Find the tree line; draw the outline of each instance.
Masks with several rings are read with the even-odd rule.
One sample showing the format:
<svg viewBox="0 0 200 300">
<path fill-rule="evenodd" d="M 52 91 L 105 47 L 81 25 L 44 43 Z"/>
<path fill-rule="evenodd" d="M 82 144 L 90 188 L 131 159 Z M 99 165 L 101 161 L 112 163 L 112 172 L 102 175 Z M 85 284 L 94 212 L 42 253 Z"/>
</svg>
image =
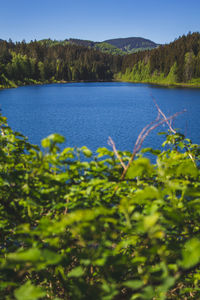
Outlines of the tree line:
<svg viewBox="0 0 200 300">
<path fill-rule="evenodd" d="M 187 83 L 193 82 L 200 83 L 200 33 L 190 33 L 186 36 L 184 35 L 173 42 L 169 44 L 160 46 L 152 50 L 141 51 L 130 55 L 113 55 L 79 45 L 62 43 L 54 43 L 49 40 L 25 42 L 25 41 L 13 43 L 11 40 L 7 41 L 0 40 L 0 87 L 6 87 L 38 83 L 65 81 L 108 81 L 117 79 L 141 82 L 142 81 L 164 83 Z"/>
<path fill-rule="evenodd" d="M 29 43 L 25 43 L 25 41 L 14 43 L 11 41 L 0 41 L 0 85 L 5 86 L 19 85 L 24 84 L 42 82 L 69 81 L 77 81 L 81 80 L 90 81 L 107 81 L 112 80 L 114 73 L 120 70 L 118 58 L 119 57 L 105 54 L 99 51 L 95 51 L 86 47 L 74 45 L 65 45 L 61 44 L 49 45 L 48 42 L 43 42 L 33 41 Z"/>
<path fill-rule="evenodd" d="M 129 55 L 124 56 L 122 60 L 121 75 L 130 80 L 142 81 L 149 80 L 154 78 L 158 80 L 167 79 L 172 82 L 188 82 L 194 79 L 200 78 L 200 33 L 196 32 L 197 33 L 190 33 L 186 36 L 184 35 L 173 42 L 167 45 L 162 45 L 152 50 L 144 51 Z"/>
</svg>

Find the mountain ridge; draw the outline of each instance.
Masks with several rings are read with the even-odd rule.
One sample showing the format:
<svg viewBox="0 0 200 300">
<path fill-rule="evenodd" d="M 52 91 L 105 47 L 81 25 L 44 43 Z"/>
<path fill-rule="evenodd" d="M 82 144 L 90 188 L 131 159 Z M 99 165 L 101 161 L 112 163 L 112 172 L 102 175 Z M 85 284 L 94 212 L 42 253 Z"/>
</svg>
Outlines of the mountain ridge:
<svg viewBox="0 0 200 300">
<path fill-rule="evenodd" d="M 126 38 L 119 38 L 106 40 L 101 42 L 97 41 L 86 40 L 75 38 L 71 38 L 63 40 L 57 41 L 59 40 L 44 39 L 39 41 L 39 42 L 44 43 L 50 46 L 52 45 L 59 44 L 72 44 L 80 46 L 89 47 L 87 48 L 98 50 L 105 53 L 118 55 L 122 55 L 131 54 L 139 51 L 150 50 L 155 48 L 159 46 L 161 44 L 158 44 L 148 39 L 147 39 L 140 37 L 130 37 Z"/>
<path fill-rule="evenodd" d="M 118 38 L 106 40 L 104 42 L 108 43 L 124 51 L 128 52 L 128 49 L 132 49 L 151 48 L 155 48 L 160 45 L 154 42 L 149 39 L 144 38 L 140 37 L 129 37 L 127 38 Z"/>
<path fill-rule="evenodd" d="M 62 40 L 53 40 L 49 38 L 48 39 L 44 39 L 37 41 L 48 46 L 52 46 L 58 44 L 64 45 L 71 44 L 82 46 L 101 51 L 102 52 L 115 55 L 123 55 L 135 53 L 141 51 L 153 49 L 161 45 L 152 41 L 152 40 L 140 37 L 129 37 L 125 38 L 118 38 L 110 39 L 102 41 L 97 41 L 87 40 L 75 38 L 70 38 Z M 1 38 L 0 41 L 4 41 Z"/>
<path fill-rule="evenodd" d="M 125 54 L 134 53 L 140 51 L 147 50 L 155 48 L 159 46 L 160 45 L 148 39 L 140 37 L 130 37 L 126 38 L 117 38 L 105 40 L 101 42 L 96 42 L 88 40 L 74 39 L 71 38 L 67 40 L 68 39 L 64 40 L 70 43 L 81 45 L 88 47 L 95 48 L 104 52 L 110 53 L 121 54 L 121 55 Z"/>
</svg>

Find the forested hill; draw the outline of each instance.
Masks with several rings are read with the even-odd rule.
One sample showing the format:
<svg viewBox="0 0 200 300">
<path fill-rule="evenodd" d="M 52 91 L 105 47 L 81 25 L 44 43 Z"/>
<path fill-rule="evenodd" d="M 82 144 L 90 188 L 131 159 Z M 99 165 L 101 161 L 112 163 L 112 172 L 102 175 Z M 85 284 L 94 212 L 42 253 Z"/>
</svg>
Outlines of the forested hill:
<svg viewBox="0 0 200 300">
<path fill-rule="evenodd" d="M 96 42 L 91 41 L 89 40 L 85 40 L 70 38 L 68 41 L 67 39 L 64 41 L 71 43 L 71 44 L 75 44 L 81 46 L 89 47 L 91 48 L 95 47 Z"/>
<path fill-rule="evenodd" d="M 122 66 L 120 74 L 118 74 L 118 79 L 125 80 L 135 81 L 140 82 L 148 82 L 169 84 L 176 83 L 183 83 L 200 84 L 200 35 L 199 31 L 194 33 L 190 33 L 186 36 L 184 35 L 178 39 L 171 43 L 166 45 L 162 45 L 150 51 L 144 51 L 136 53 L 131 55 L 127 55 L 122 58 Z"/>
<path fill-rule="evenodd" d="M 64 42 L 62 43 L 50 40 L 36 41 L 28 43 L 22 42 L 13 43 L 12 41 L 0 41 L 0 87 L 12 87 L 25 84 L 43 83 L 63 81 L 103 81 L 118 80 L 136 82 L 146 82 L 164 84 L 178 84 L 185 83 L 193 85 L 200 85 L 200 33 L 197 32 L 183 36 L 168 45 L 163 45 L 151 50 L 142 51 L 128 55 L 111 55 L 97 50 L 72 43 Z"/>
<path fill-rule="evenodd" d="M 109 81 L 113 79 L 113 74 L 119 72 L 121 69 L 121 61 L 120 57 L 110 55 L 81 46 L 69 44 L 55 44 L 50 47 L 48 43 L 43 43 L 35 41 L 30 43 L 20 42 L 14 43 L 12 42 L 0 41 L 0 87 L 5 87 L 16 86 L 26 84 L 51 82 L 64 81 L 78 81 L 82 80 L 87 81 Z"/>
<path fill-rule="evenodd" d="M 48 44 L 49 46 L 57 44 L 61 44 L 63 45 L 70 44 L 74 44 L 79 46 L 83 46 L 98 50 L 102 52 L 111 54 L 116 55 L 116 54 L 123 55 L 154 48 L 158 46 L 160 46 L 159 45 L 150 40 L 138 37 L 130 37 L 128 38 L 119 38 L 108 40 L 101 42 L 96 42 L 88 40 L 76 39 L 72 38 L 61 41 L 46 39 L 39 41 L 42 43 Z"/>
<path fill-rule="evenodd" d="M 112 39 L 104 41 L 105 42 L 110 44 L 126 52 L 136 52 L 136 50 L 141 49 L 139 50 L 151 49 L 155 48 L 159 45 L 154 42 L 150 40 L 139 37 L 130 37 L 128 38 L 124 38 Z"/>
</svg>

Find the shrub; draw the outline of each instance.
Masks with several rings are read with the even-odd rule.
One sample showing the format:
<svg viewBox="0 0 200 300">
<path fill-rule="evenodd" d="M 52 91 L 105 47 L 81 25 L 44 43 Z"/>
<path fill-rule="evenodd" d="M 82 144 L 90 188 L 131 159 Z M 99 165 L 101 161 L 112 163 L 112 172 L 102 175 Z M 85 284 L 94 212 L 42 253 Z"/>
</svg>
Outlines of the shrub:
<svg viewBox="0 0 200 300">
<path fill-rule="evenodd" d="M 30 144 L 25 137 L 9 128 L 5 118 L 1 116 L 0 155 L 0 225 L 1 229 L 0 242 L 0 298 L 21 300 L 38 299 L 105 299 L 181 299 L 200 298 L 199 284 L 200 276 L 199 266 L 200 260 L 200 227 L 199 223 L 200 207 L 200 178 L 199 167 L 200 147 L 177 133 L 166 135 L 165 147 L 161 152 L 150 149 L 142 150 L 131 164 L 125 177 L 121 180 L 122 166 L 112 151 L 105 148 L 98 149 L 95 158 L 90 150 L 85 147 L 79 149 L 67 148 L 60 150 L 58 144 L 63 142 L 65 138 L 55 133 L 42 141 L 43 149 Z M 152 164 L 143 154 L 148 151 L 156 155 L 156 163 Z M 124 164 L 130 159 L 131 153 L 125 151 L 120 153 Z"/>
</svg>

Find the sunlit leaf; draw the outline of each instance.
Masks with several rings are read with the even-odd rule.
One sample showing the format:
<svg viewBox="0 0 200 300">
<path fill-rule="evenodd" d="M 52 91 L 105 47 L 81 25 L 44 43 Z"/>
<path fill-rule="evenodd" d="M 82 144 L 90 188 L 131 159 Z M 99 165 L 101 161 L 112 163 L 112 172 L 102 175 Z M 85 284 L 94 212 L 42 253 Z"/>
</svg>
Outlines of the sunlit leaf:
<svg viewBox="0 0 200 300">
<path fill-rule="evenodd" d="M 21 288 L 16 289 L 14 293 L 17 300 L 36 300 L 41 298 L 45 296 L 46 293 L 39 287 L 32 284 L 31 283 L 30 281 L 27 281 L 25 284 L 20 287 Z"/>
<path fill-rule="evenodd" d="M 79 277 L 83 276 L 84 272 L 83 268 L 80 266 L 78 267 L 77 267 L 73 269 L 68 273 L 68 277 Z"/>
</svg>

